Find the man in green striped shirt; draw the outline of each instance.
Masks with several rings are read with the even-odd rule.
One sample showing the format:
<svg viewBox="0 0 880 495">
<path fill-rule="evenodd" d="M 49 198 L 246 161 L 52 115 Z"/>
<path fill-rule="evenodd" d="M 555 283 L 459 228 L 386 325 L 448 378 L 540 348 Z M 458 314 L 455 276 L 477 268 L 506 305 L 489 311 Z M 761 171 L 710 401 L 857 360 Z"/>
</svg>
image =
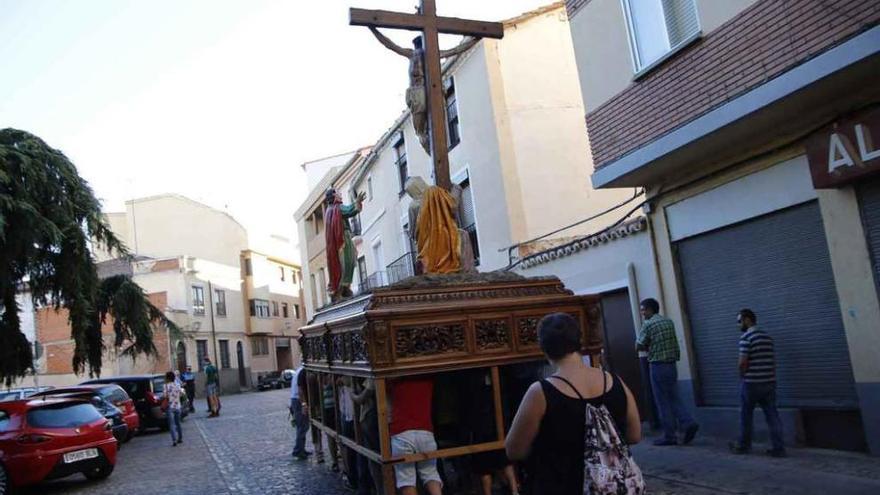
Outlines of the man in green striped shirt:
<svg viewBox="0 0 880 495">
<path fill-rule="evenodd" d="M 699 426 L 681 400 L 678 391 L 677 362 L 680 358 L 680 350 L 675 331 L 674 323 L 669 319 L 659 314 L 659 303 L 654 299 L 649 298 L 641 302 L 641 311 L 644 321 L 637 339 L 637 351 L 647 351 L 650 365 L 650 377 L 654 396 L 664 429 L 664 437 L 653 443 L 658 446 L 677 445 L 677 432 L 679 428 L 684 432 L 683 443 L 687 444 L 692 441 L 698 430 Z"/>
</svg>

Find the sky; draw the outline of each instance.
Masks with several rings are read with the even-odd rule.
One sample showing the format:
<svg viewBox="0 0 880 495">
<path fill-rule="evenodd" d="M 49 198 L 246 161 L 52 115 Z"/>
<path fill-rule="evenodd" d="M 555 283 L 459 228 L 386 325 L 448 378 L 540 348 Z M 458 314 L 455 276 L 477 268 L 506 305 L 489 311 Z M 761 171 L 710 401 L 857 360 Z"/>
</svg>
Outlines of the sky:
<svg viewBox="0 0 880 495">
<path fill-rule="evenodd" d="M 416 0 L 17 0 L 0 0 L 0 128 L 15 127 L 38 135 L 73 161 L 108 211 L 122 211 L 126 199 L 165 193 L 179 193 L 232 213 L 255 237 L 274 234 L 295 238 L 293 214 L 307 194 L 301 163 L 374 143 L 404 109 L 407 61 L 380 46 L 366 28 L 348 26 L 348 6 L 413 12 Z M 438 14 L 484 20 L 501 20 L 544 5 L 550 0 L 438 0 Z M 400 44 L 407 44 L 413 33 L 387 33 Z M 457 37 L 440 40 L 443 48 L 459 42 Z"/>
</svg>

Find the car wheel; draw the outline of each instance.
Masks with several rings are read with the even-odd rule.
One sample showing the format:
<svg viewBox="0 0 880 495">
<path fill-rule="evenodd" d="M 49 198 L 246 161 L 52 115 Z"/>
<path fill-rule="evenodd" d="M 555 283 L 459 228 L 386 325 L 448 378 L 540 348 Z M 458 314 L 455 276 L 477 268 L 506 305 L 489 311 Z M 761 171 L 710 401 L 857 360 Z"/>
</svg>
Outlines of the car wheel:
<svg viewBox="0 0 880 495">
<path fill-rule="evenodd" d="M 99 480 L 106 479 L 113 472 L 114 466 L 109 464 L 107 465 L 90 470 L 83 473 L 89 480 Z"/>
<path fill-rule="evenodd" d="M 7 495 L 10 491 L 11 487 L 10 485 L 11 483 L 5 470 L 2 464 L 0 464 L 0 495 Z"/>
</svg>

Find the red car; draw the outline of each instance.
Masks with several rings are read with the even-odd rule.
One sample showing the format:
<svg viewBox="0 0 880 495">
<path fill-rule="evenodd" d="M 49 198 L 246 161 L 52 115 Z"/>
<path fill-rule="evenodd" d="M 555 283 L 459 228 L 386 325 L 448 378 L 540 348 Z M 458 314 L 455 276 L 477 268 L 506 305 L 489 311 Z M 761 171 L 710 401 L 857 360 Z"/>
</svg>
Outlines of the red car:
<svg viewBox="0 0 880 495">
<path fill-rule="evenodd" d="M 107 478 L 112 472 L 116 463 L 117 443 L 109 427 L 109 423 L 95 407 L 86 400 L 46 398 L 37 400 L 21 400 L 0 403 L 0 495 L 5 495 L 13 488 L 80 473 L 93 480 Z"/>
<path fill-rule="evenodd" d="M 117 407 L 122 413 L 124 422 L 128 428 L 128 435 L 124 442 L 130 440 L 140 428 L 140 419 L 133 400 L 123 388 L 115 384 L 110 383 L 108 384 L 87 384 L 56 388 L 35 393 L 29 397 L 57 396 L 63 394 L 81 393 L 86 392 L 97 393 L 102 396 L 105 400 Z"/>
</svg>

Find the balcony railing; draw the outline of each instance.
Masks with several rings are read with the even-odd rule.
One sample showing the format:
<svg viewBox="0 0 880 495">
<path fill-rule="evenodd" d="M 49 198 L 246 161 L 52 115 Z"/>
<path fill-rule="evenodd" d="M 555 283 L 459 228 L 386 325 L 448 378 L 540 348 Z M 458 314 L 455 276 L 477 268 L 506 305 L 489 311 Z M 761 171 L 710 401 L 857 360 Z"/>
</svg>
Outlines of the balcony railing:
<svg viewBox="0 0 880 495">
<path fill-rule="evenodd" d="M 375 272 L 365 279 L 361 281 L 359 288 L 359 292 L 361 294 L 370 292 L 374 289 L 387 285 L 387 277 L 385 272 L 379 271 L 381 272 Z"/>
<path fill-rule="evenodd" d="M 418 272 L 415 253 L 410 252 L 405 254 L 387 266 L 386 270 L 389 285 L 418 274 Z"/>
</svg>

